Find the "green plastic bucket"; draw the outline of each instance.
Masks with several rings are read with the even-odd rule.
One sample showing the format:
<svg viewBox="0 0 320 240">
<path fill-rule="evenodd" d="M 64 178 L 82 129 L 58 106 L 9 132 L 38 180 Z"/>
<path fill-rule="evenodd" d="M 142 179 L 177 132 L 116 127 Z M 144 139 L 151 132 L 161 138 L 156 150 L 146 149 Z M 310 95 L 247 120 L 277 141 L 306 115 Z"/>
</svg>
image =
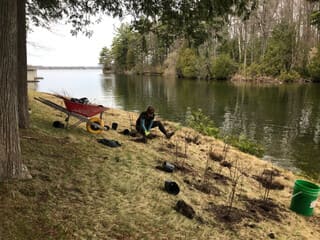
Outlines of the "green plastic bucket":
<svg viewBox="0 0 320 240">
<path fill-rule="evenodd" d="M 290 207 L 291 210 L 299 214 L 306 216 L 310 216 L 313 214 L 313 210 L 315 207 L 317 200 L 320 195 L 320 186 L 317 185 L 313 183 L 303 180 L 296 180 L 295 183 L 292 196 Z"/>
</svg>

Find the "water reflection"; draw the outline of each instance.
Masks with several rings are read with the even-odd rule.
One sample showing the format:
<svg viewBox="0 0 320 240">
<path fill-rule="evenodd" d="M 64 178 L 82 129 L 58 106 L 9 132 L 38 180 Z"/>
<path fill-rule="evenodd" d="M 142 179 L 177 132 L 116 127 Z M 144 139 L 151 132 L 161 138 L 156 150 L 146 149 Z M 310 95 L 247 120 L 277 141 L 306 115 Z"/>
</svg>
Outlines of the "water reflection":
<svg viewBox="0 0 320 240">
<path fill-rule="evenodd" d="M 278 163 L 286 168 L 298 169 L 311 174 L 315 177 L 319 176 L 320 168 L 319 158 L 314 153 L 320 154 L 319 143 L 320 124 L 319 107 L 315 104 L 320 92 L 319 85 L 295 85 L 263 86 L 235 85 L 219 82 L 210 82 L 190 80 L 166 79 L 159 77 L 138 77 L 116 76 L 115 86 L 113 86 L 114 94 L 117 98 L 117 104 L 126 109 L 136 111 L 143 109 L 150 104 L 154 105 L 162 117 L 177 121 L 183 121 L 187 107 L 195 109 L 200 108 L 213 119 L 223 132 L 230 134 L 243 134 L 265 146 L 266 150 L 265 159 Z M 107 85 L 103 83 L 105 90 Z"/>
<path fill-rule="evenodd" d="M 299 85 L 295 84 L 274 86 L 238 85 L 222 82 L 211 82 L 191 80 L 183 80 L 171 78 L 163 78 L 159 76 L 141 76 L 103 75 L 99 72 L 81 72 L 66 73 L 62 72 L 41 73 L 46 79 L 40 82 L 39 87 L 40 91 L 50 91 L 59 87 L 65 89 L 76 97 L 86 96 L 93 98 L 98 102 L 107 106 L 125 109 L 131 111 L 141 111 L 149 105 L 155 106 L 159 115 L 164 118 L 176 121 L 184 121 L 186 111 L 189 106 L 193 109 L 201 108 L 203 112 L 211 117 L 222 132 L 230 134 L 243 134 L 265 146 L 266 150 L 265 159 L 272 161 L 288 168 L 295 169 L 311 174 L 315 177 L 319 177 L 320 167 L 320 148 L 319 144 L 320 138 L 320 107 L 318 100 L 320 93 L 320 85 L 315 84 L 305 85 Z"/>
</svg>

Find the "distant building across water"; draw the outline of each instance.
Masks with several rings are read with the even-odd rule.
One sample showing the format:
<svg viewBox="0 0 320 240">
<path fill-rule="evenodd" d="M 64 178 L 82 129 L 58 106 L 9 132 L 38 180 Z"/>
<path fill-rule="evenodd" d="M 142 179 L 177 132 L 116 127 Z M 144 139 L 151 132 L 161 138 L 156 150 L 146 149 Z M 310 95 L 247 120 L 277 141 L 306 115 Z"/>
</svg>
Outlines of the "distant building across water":
<svg viewBox="0 0 320 240">
<path fill-rule="evenodd" d="M 77 70 L 82 69 L 86 70 L 87 69 L 102 69 L 102 66 L 32 66 L 32 68 L 35 68 L 40 70 L 41 69 L 51 70 L 52 68 L 52 70 L 57 69 L 75 69 Z"/>
<path fill-rule="evenodd" d="M 27 80 L 28 82 L 39 81 L 38 77 L 37 76 L 37 68 L 29 66 L 27 68 Z"/>
<path fill-rule="evenodd" d="M 43 79 L 43 77 L 38 77 L 37 74 L 37 70 L 84 70 L 97 69 L 101 69 L 102 71 L 102 67 L 101 65 L 99 66 L 33 66 L 29 65 L 28 67 L 27 65 L 27 81 L 30 82 L 39 82 L 40 79 Z"/>
</svg>

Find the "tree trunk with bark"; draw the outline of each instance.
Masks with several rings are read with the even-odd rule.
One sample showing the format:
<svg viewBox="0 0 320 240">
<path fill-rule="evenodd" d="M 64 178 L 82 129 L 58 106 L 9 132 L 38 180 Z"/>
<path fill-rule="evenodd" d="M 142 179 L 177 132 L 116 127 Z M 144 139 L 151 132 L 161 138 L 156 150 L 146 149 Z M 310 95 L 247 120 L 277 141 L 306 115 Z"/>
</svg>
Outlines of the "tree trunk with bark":
<svg viewBox="0 0 320 240">
<path fill-rule="evenodd" d="M 0 0 L 0 27 L 1 31 L 0 40 L 0 54 L 1 58 L 0 65 L 0 112 L 0 180 L 3 180 L 15 178 L 21 178 L 23 174 L 23 166 L 21 156 L 18 122 L 18 105 L 17 88 L 18 50 L 17 31 L 18 33 L 17 14 L 17 4 L 18 0 Z"/>
<path fill-rule="evenodd" d="M 18 106 L 19 128 L 28 128 L 29 126 L 28 100 L 27 74 L 27 68 L 26 33 L 26 17 L 25 4 L 25 0 L 17 0 L 18 8 L 18 14 L 17 18 L 18 24 L 18 79 L 17 83 L 18 93 Z"/>
</svg>

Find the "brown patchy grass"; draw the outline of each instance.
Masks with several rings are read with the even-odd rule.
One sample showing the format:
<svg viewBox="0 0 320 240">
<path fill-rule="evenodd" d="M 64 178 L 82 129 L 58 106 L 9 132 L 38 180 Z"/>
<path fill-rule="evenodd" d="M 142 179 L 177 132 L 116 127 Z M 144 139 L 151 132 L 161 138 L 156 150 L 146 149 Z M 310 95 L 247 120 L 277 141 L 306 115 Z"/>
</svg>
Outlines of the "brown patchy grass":
<svg viewBox="0 0 320 240">
<path fill-rule="evenodd" d="M 51 128 L 53 120 L 64 121 L 65 115 L 33 100 L 33 96 L 40 93 L 32 93 L 30 97 L 32 112 L 30 129 L 21 131 L 21 142 L 24 161 L 33 176 L 33 180 L 4 182 L 0 184 L 0 216 L 2 220 L 0 227 L 0 239 L 220 239 L 267 239 L 272 232 L 277 239 L 320 239 L 319 207 L 315 211 L 314 216 L 307 218 L 288 211 L 294 179 L 301 178 L 286 170 L 272 166 L 264 161 L 230 148 L 226 160 L 234 166 L 234 160 L 238 159 L 237 166 L 245 166 L 246 172 L 241 179 L 236 195 L 236 199 L 230 215 L 226 216 L 226 207 L 232 185 L 230 179 L 231 170 L 210 159 L 207 167 L 207 162 L 212 146 L 217 155 L 222 154 L 224 143 L 209 137 L 202 136 L 190 129 L 178 127 L 175 123 L 166 122 L 171 130 L 179 129 L 170 141 L 164 138 L 158 130 L 153 130 L 159 137 L 149 140 L 147 144 L 132 141 L 134 137 L 127 136 L 117 133 L 130 127 L 130 116 L 135 119 L 137 114 L 113 109 L 105 114 L 106 124 L 110 126 L 112 122 L 117 122 L 119 126 L 117 131 L 110 130 L 98 135 L 92 135 L 85 131 L 85 124 L 67 130 Z M 264 190 L 262 184 L 255 180 L 253 176 L 261 176 L 266 169 L 278 169 L 273 179 L 284 186 L 284 190 L 270 190 L 268 203 L 262 201 Z M 183 200 L 194 209 L 197 217 L 190 219 L 177 212 L 174 208 L 178 200 Z M 201 144 L 188 143 L 187 154 L 184 158 L 175 155 L 175 152 L 185 152 L 181 149 L 169 148 L 172 144 L 184 146 L 186 133 L 191 137 L 201 138 Z M 164 160 L 190 169 L 190 171 L 177 171 L 173 173 L 168 173 L 155 169 Z M 167 194 L 163 188 L 165 180 L 174 180 L 180 185 L 180 193 L 176 196 Z M 101 137 L 118 140 L 123 145 L 119 148 L 110 148 L 96 142 Z M 208 168 L 205 185 L 201 184 L 205 167 Z M 48 96 L 42 95 L 55 101 L 62 104 L 60 100 Z M 218 189 L 220 194 L 215 194 L 214 189 Z"/>
</svg>

